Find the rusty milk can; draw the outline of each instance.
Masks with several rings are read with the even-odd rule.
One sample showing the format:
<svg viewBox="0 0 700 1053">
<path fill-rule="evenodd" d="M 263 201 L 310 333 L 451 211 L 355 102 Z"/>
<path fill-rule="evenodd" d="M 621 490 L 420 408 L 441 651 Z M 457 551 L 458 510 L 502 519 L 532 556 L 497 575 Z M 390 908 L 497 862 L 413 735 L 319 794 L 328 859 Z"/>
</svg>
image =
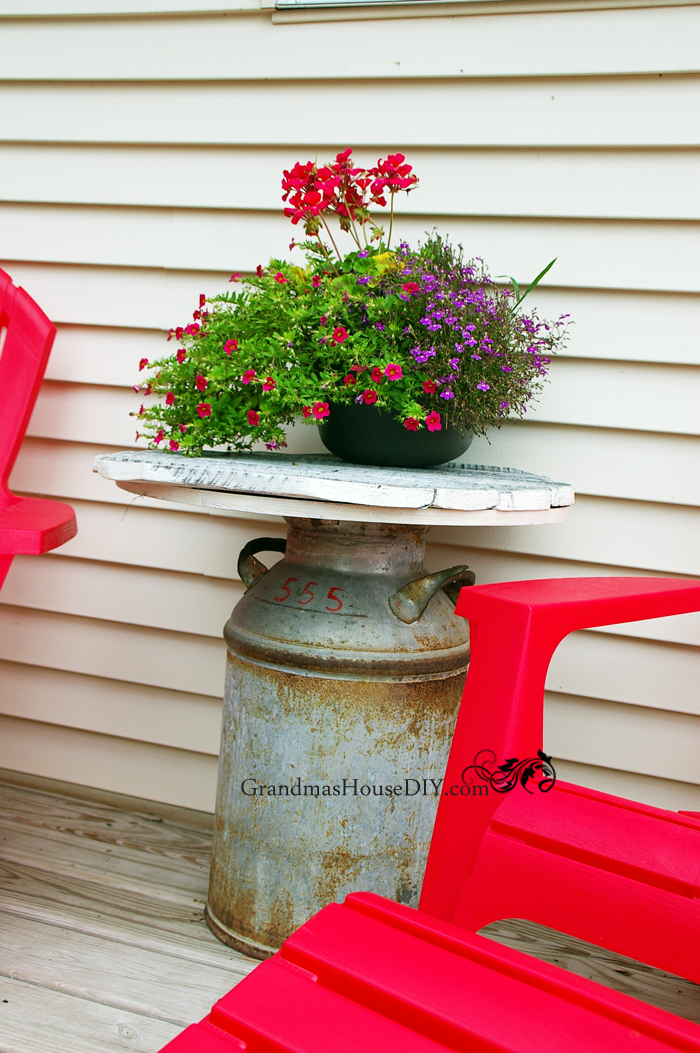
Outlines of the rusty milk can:
<svg viewBox="0 0 700 1053">
<path fill-rule="evenodd" d="M 284 541 L 260 538 L 245 547 L 238 563 L 247 590 L 224 629 L 228 652 L 215 833 L 206 920 L 219 939 L 251 956 L 261 958 L 271 955 L 291 932 L 330 901 L 340 901 L 350 890 L 370 890 L 410 905 L 417 905 L 439 794 L 468 662 L 468 623 L 453 614 L 457 591 L 475 579 L 464 565 L 427 576 L 423 563 L 427 527 L 289 518 L 285 557 L 268 571 L 253 553 L 284 549 Z"/>
</svg>

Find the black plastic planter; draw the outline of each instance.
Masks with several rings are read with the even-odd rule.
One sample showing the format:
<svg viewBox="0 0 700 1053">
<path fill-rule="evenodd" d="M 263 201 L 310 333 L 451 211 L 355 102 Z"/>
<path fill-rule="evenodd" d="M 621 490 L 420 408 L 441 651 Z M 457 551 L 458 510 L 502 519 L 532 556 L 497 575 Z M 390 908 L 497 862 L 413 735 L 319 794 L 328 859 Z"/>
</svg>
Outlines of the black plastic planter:
<svg viewBox="0 0 700 1053">
<path fill-rule="evenodd" d="M 348 462 L 388 467 L 423 468 L 438 465 L 458 457 L 470 446 L 472 434 L 453 426 L 431 432 L 425 427 L 415 432 L 406 429 L 404 425 L 376 407 L 356 404 L 330 404 L 330 416 L 318 424 L 321 440 L 330 452 Z"/>
</svg>

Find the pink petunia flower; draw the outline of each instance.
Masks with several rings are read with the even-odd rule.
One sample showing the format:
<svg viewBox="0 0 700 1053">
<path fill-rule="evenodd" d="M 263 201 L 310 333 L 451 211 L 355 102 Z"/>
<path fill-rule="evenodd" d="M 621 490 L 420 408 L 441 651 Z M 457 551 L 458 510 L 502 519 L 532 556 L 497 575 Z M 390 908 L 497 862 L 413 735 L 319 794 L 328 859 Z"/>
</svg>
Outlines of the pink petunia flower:
<svg viewBox="0 0 700 1053">
<path fill-rule="evenodd" d="M 330 412 L 328 403 L 318 401 L 313 407 L 312 411 L 315 418 L 319 420 L 329 416 Z"/>
<path fill-rule="evenodd" d="M 423 389 L 426 394 L 436 392 L 436 384 L 433 380 L 423 381 Z"/>
<path fill-rule="evenodd" d="M 346 386 L 355 385 L 357 384 L 357 379 L 352 373 L 348 373 L 343 379 Z"/>
<path fill-rule="evenodd" d="M 159 444 L 165 437 L 163 429 L 159 429 L 154 438 L 154 443 Z"/>
<path fill-rule="evenodd" d="M 210 403 L 201 402 L 196 408 L 198 415 L 202 418 L 210 416 L 212 411 Z"/>
<path fill-rule="evenodd" d="M 200 330 L 200 326 L 198 322 L 193 322 L 184 328 L 184 332 L 189 335 L 195 335 Z"/>
<path fill-rule="evenodd" d="M 371 378 L 374 383 L 380 383 L 383 379 L 384 375 L 380 367 L 373 367 L 370 374 Z"/>
<path fill-rule="evenodd" d="M 249 425 L 253 427 L 257 427 L 260 421 L 259 414 L 253 410 L 249 410 L 247 413 L 247 420 Z"/>
<path fill-rule="evenodd" d="M 389 363 L 384 370 L 384 375 L 390 380 L 397 380 L 402 378 L 403 374 L 402 368 L 399 364 Z"/>
<path fill-rule="evenodd" d="M 166 395 L 165 402 L 166 406 L 172 406 L 174 403 L 176 398 L 172 391 L 168 391 Z"/>
<path fill-rule="evenodd" d="M 175 452 L 179 449 L 179 445 L 176 441 L 171 439 L 169 442 L 169 447 L 171 451 Z"/>
<path fill-rule="evenodd" d="M 286 278 L 282 272 L 277 272 L 274 277 L 274 280 L 281 284 L 287 283 L 290 280 Z"/>
<path fill-rule="evenodd" d="M 319 288 L 322 283 L 322 279 L 320 275 L 314 275 L 312 279 L 312 288 Z"/>
<path fill-rule="evenodd" d="M 275 389 L 276 383 L 274 379 L 269 375 L 266 380 L 262 385 L 263 391 L 271 391 Z"/>
<path fill-rule="evenodd" d="M 371 405 L 376 403 L 378 395 L 376 391 L 372 389 L 367 389 L 362 393 L 361 397 L 363 401 L 366 405 Z"/>
<path fill-rule="evenodd" d="M 197 374 L 195 384 L 198 391 L 204 392 L 208 385 L 208 381 L 202 374 Z"/>
<path fill-rule="evenodd" d="M 187 425 L 181 423 L 178 425 L 182 434 L 185 434 L 187 429 Z"/>
<path fill-rule="evenodd" d="M 404 424 L 405 428 L 410 431 L 418 431 L 419 423 L 414 417 L 410 417 L 404 420 Z"/>
<path fill-rule="evenodd" d="M 176 358 L 179 364 L 181 364 L 185 361 L 186 355 L 186 351 L 183 347 L 176 352 Z"/>
<path fill-rule="evenodd" d="M 149 360 L 147 358 L 143 358 L 140 360 L 139 367 L 139 371 L 141 371 L 149 364 Z"/>
<path fill-rule="evenodd" d="M 414 282 L 407 282 L 402 285 L 402 290 L 410 296 L 414 295 L 420 292 L 420 287 L 418 283 Z"/>
<path fill-rule="evenodd" d="M 440 414 L 436 411 L 432 411 L 425 419 L 426 426 L 430 432 L 441 430 L 441 419 Z"/>
<path fill-rule="evenodd" d="M 223 349 L 227 356 L 230 356 L 232 352 L 238 350 L 238 340 L 234 338 L 226 341 L 223 346 Z"/>
<path fill-rule="evenodd" d="M 256 374 L 255 370 L 251 369 L 247 369 L 244 373 L 241 378 L 243 384 L 246 385 L 255 378 Z"/>
<path fill-rule="evenodd" d="M 304 418 L 308 418 L 312 415 L 312 411 L 311 407 L 307 406 L 303 406 L 305 407 L 302 407 L 302 414 Z"/>
<path fill-rule="evenodd" d="M 337 326 L 334 330 L 332 335 L 331 344 L 340 344 L 349 338 L 349 334 L 346 328 L 342 326 Z"/>
</svg>

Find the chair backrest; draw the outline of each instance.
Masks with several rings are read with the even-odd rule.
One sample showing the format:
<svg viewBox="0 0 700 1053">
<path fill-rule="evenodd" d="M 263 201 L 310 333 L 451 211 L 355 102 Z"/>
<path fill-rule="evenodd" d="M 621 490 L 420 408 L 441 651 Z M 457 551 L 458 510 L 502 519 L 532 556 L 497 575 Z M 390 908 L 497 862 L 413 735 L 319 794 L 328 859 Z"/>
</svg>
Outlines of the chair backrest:
<svg viewBox="0 0 700 1053">
<path fill-rule="evenodd" d="M 8 481 L 33 411 L 56 333 L 56 328 L 24 290 L 14 285 L 10 276 L 0 269 L 0 330 L 7 329 L 0 359 L 0 507 L 12 501 L 8 488 Z"/>
<path fill-rule="evenodd" d="M 482 750 L 492 750 L 500 765 L 508 759 L 536 757 L 543 740 L 543 705 L 546 674 L 554 651 L 565 636 L 578 629 L 684 613 L 700 610 L 700 582 L 682 579 L 630 578 L 543 579 L 463 588 L 455 612 L 470 620 L 471 661 L 445 776 L 445 788 L 462 783 L 462 774 Z M 495 811 L 504 802 L 504 795 L 470 797 L 468 801 L 449 792 L 441 796 L 425 874 L 420 910 L 450 920 L 464 883 L 472 869 L 482 838 Z"/>
</svg>

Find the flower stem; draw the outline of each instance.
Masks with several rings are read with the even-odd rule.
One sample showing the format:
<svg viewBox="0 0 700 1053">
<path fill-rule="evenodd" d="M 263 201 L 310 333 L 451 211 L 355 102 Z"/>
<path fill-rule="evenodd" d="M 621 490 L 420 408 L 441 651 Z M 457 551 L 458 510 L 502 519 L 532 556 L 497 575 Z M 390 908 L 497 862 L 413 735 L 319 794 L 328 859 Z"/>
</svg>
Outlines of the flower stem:
<svg viewBox="0 0 700 1053">
<path fill-rule="evenodd" d="M 395 192 L 393 189 L 391 192 L 390 219 L 390 223 L 388 239 L 387 250 L 390 249 L 393 225 L 394 205 Z"/>
<path fill-rule="evenodd" d="M 322 221 L 338 257 L 338 261 L 342 263 L 342 257 L 334 240 L 332 234 L 328 225 L 325 220 L 322 214 L 320 217 Z M 319 241 L 321 240 L 319 236 Z"/>
</svg>

